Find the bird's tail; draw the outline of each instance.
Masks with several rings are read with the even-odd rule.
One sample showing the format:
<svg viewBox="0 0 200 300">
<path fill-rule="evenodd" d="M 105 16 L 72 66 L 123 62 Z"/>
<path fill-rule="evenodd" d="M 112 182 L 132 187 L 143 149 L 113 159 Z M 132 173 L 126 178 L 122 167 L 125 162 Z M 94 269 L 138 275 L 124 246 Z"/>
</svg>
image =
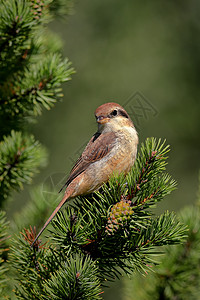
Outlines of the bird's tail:
<svg viewBox="0 0 200 300">
<path fill-rule="evenodd" d="M 65 203 L 66 201 L 70 199 L 71 193 L 72 192 L 65 192 L 65 194 L 63 198 L 56 208 L 55 209 L 51 215 L 45 223 L 41 230 L 39 232 L 31 245 L 31 247 L 33 246 L 39 237 L 51 221 L 54 217 L 56 214 L 61 208 Z"/>
</svg>

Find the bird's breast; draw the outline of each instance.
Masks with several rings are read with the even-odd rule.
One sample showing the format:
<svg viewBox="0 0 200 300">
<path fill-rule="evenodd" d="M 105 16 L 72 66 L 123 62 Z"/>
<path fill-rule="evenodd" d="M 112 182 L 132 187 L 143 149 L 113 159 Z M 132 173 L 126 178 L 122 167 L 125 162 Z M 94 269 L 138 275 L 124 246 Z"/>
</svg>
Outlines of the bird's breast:
<svg viewBox="0 0 200 300">
<path fill-rule="evenodd" d="M 123 173 L 127 174 L 130 170 L 134 163 L 136 157 L 138 140 L 137 134 L 134 128 L 132 130 L 128 129 L 126 134 L 124 134 L 124 131 L 118 133 L 114 146 L 110 152 L 106 156 L 90 165 L 84 173 L 86 180 L 91 183 L 90 193 L 95 190 L 104 183 L 108 181 L 110 176 L 114 174 L 118 174 Z"/>
</svg>

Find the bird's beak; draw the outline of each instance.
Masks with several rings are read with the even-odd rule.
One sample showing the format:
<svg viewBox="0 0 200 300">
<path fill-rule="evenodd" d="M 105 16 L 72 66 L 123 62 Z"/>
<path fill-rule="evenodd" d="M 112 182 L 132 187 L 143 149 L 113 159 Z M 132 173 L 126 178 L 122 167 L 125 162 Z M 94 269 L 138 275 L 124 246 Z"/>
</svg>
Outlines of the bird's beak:
<svg viewBox="0 0 200 300">
<path fill-rule="evenodd" d="M 100 117 L 97 117 L 96 121 L 97 119 L 97 123 L 102 124 L 104 124 L 108 122 L 109 120 L 109 118 L 102 116 L 98 116 Z"/>
</svg>

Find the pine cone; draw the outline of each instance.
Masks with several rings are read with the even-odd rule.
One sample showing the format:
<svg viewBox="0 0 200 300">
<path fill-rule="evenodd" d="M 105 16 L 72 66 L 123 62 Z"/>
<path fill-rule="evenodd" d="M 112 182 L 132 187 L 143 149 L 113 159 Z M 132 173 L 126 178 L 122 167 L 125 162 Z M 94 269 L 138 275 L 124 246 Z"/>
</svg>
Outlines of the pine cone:
<svg viewBox="0 0 200 300">
<path fill-rule="evenodd" d="M 44 2 L 40 0 L 30 0 L 30 4 L 32 8 L 31 10 L 34 15 L 35 20 L 36 19 L 40 19 L 42 15 L 43 10 L 45 6 Z"/>
<path fill-rule="evenodd" d="M 131 205 L 131 201 L 129 201 L 121 200 L 121 201 L 115 204 L 111 209 L 109 213 L 108 220 L 106 228 L 106 233 L 109 235 L 114 234 L 114 232 L 118 230 L 120 226 L 127 224 L 127 222 L 130 218 L 130 217 L 133 213 L 133 211 Z"/>
</svg>

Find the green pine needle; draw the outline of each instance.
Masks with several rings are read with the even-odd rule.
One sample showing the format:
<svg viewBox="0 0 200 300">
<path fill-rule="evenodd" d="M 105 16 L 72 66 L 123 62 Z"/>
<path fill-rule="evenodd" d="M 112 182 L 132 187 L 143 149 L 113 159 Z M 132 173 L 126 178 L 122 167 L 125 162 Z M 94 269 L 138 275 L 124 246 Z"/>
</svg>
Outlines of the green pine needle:
<svg viewBox="0 0 200 300">
<path fill-rule="evenodd" d="M 0 187 L 1 201 L 7 198 L 11 190 L 13 189 L 17 190 L 22 189 L 24 184 L 31 183 L 33 176 L 37 172 L 39 167 L 46 165 L 46 150 L 36 141 L 32 135 L 25 135 L 23 136 L 21 132 L 12 131 L 10 136 L 5 136 L 2 142 L 0 142 Z"/>
<path fill-rule="evenodd" d="M 59 269 L 56 273 L 52 275 L 49 281 L 45 284 L 44 288 L 47 294 L 46 296 L 56 300 L 70 299 L 85 300 L 97 299 L 101 299 L 101 291 L 100 282 L 98 278 L 98 269 L 95 264 L 89 256 L 80 256 L 76 255 L 73 257 L 67 257 L 66 261 L 62 263 Z"/>
</svg>

